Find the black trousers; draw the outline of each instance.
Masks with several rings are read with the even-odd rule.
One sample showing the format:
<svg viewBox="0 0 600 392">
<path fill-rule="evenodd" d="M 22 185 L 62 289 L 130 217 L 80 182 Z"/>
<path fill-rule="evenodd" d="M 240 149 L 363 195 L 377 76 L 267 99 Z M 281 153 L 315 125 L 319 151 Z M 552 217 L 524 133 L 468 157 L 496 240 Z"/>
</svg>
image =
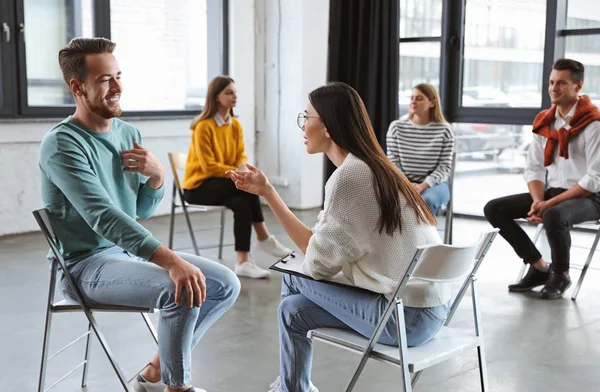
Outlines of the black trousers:
<svg viewBox="0 0 600 392">
<path fill-rule="evenodd" d="M 542 217 L 551 251 L 552 269 L 555 273 L 563 273 L 569 271 L 571 241 L 570 230 L 574 224 L 600 219 L 600 194 L 593 194 L 585 198 L 570 199 L 546 210 Z M 495 199 L 488 202 L 484 208 L 485 217 L 493 226 L 500 229 L 499 233 L 513 248 L 519 257 L 523 259 L 524 263 L 532 263 L 543 257 L 530 238 L 514 219 L 525 218 L 530 210 L 533 199 L 529 193 L 523 193 Z M 550 188 L 545 191 L 544 199 L 547 200 L 567 190 L 560 188 Z"/>
<path fill-rule="evenodd" d="M 232 210 L 234 214 L 234 227 L 235 249 L 237 251 L 250 252 L 250 247 L 252 224 L 264 221 L 260 201 L 258 196 L 243 191 L 236 188 L 232 180 L 228 178 L 209 178 L 202 183 L 199 187 L 191 190 L 184 190 L 184 197 L 187 202 L 191 204 L 214 205 L 222 205 Z"/>
</svg>

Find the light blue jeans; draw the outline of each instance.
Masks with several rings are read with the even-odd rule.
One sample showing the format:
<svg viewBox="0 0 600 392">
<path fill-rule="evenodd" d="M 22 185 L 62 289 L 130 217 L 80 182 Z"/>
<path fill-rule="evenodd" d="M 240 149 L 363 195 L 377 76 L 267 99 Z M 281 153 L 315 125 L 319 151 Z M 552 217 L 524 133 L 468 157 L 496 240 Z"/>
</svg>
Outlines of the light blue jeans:
<svg viewBox="0 0 600 392">
<path fill-rule="evenodd" d="M 91 303 L 145 307 L 159 309 L 158 350 L 161 361 L 161 373 L 162 381 L 171 388 L 181 388 L 191 383 L 191 352 L 206 331 L 233 305 L 240 291 L 240 281 L 230 269 L 216 262 L 194 255 L 177 253 L 185 260 L 200 268 L 206 279 L 206 299 L 200 307 L 188 308 L 183 294 L 180 306 L 175 303 L 175 285 L 166 270 L 146 260 L 133 256 L 118 246 L 113 246 L 77 262 L 68 267 L 85 300 Z M 66 296 L 73 297 L 64 278 L 63 281 L 63 292 Z"/>
<path fill-rule="evenodd" d="M 284 274 L 282 286 L 282 298 L 278 311 L 278 316 L 280 339 L 280 371 L 282 392 L 308 392 L 311 375 L 312 343 L 306 336 L 308 331 L 322 327 L 345 328 L 353 329 L 365 337 L 370 337 L 384 312 L 388 302 L 384 295 L 327 284 Z M 446 304 L 431 308 L 404 308 L 408 346 L 416 346 L 424 343 L 433 338 L 443 325 L 449 310 Z M 398 346 L 395 315 L 394 314 L 387 323 L 378 342 L 382 344 Z"/>
<path fill-rule="evenodd" d="M 437 215 L 439 208 L 443 205 L 449 202 L 450 198 L 450 192 L 448 184 L 449 183 L 443 182 L 433 186 L 426 189 L 421 195 L 424 200 L 427 204 L 434 215 Z"/>
</svg>

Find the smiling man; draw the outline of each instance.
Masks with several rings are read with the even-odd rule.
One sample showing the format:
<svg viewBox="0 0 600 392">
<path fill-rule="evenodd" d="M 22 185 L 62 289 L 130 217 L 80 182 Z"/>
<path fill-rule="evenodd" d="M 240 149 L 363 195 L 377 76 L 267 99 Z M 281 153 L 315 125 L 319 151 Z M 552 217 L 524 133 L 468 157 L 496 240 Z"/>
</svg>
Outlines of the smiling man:
<svg viewBox="0 0 600 392">
<path fill-rule="evenodd" d="M 530 264 L 527 274 L 520 282 L 508 286 L 511 292 L 526 292 L 542 284 L 541 299 L 559 299 L 572 283 L 569 276 L 570 248 L 571 243 L 570 230 L 573 224 L 600 219 L 600 112 L 587 96 L 580 94 L 584 79 L 584 66 L 580 62 L 569 59 L 560 59 L 555 62 L 549 78 L 549 94 L 554 107 L 539 113 L 533 123 L 533 141 L 529 149 L 525 171 L 525 178 L 530 192 L 509 196 L 489 201 L 483 210 L 487 219 L 494 227 L 500 228 L 500 234 L 507 240 L 524 263 Z M 552 264 L 548 265 L 532 241 L 514 219 L 524 218 L 533 223 L 543 223 L 551 250 Z"/>
<path fill-rule="evenodd" d="M 158 352 L 151 360 L 149 366 L 133 382 L 132 388 L 135 392 L 194 391 L 191 381 L 191 352 L 207 329 L 232 306 L 239 293 L 239 281 L 232 271 L 218 263 L 196 256 L 174 252 L 166 247 L 136 221 L 136 217 L 149 218 L 164 195 L 165 169 L 149 150 L 142 147 L 140 132 L 133 126 L 116 118 L 121 114 L 120 99 L 122 91 L 121 72 L 113 53 L 116 44 L 104 38 L 75 38 L 59 52 L 59 63 L 65 80 L 76 101 L 75 113 L 64 120 L 46 134 L 41 144 L 40 161 L 43 200 L 52 222 L 68 267 L 85 299 L 93 303 L 134 306 L 159 309 Z M 67 297 L 73 296 L 66 284 L 63 290 Z"/>
</svg>

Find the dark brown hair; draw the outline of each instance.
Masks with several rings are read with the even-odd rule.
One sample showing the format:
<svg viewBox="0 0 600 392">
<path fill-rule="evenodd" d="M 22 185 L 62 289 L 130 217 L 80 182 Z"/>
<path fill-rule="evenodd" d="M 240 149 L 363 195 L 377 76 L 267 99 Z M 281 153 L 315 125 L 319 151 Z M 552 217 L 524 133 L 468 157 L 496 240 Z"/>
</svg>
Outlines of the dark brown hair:
<svg viewBox="0 0 600 392">
<path fill-rule="evenodd" d="M 385 232 L 390 236 L 397 230 L 402 231 L 401 201 L 400 192 L 406 199 L 409 205 L 415 212 L 418 221 L 436 225 L 436 219 L 423 199 L 408 180 L 389 160 L 377 140 L 362 99 L 354 89 L 345 83 L 333 82 L 316 89 L 309 94 L 309 100 L 319 115 L 333 141 L 341 148 L 349 152 L 367 164 L 373 172 L 373 184 L 380 213 L 378 224 L 379 234 Z"/>
<path fill-rule="evenodd" d="M 584 82 L 584 73 L 585 69 L 583 64 L 578 61 L 570 59 L 566 59 L 557 59 L 553 65 L 553 69 L 560 71 L 562 70 L 566 70 L 570 71 L 572 83 Z"/>
<path fill-rule="evenodd" d="M 92 54 L 96 54 L 113 53 L 116 43 L 104 38 L 73 38 L 69 44 L 60 50 L 58 55 L 59 63 L 65 81 L 68 85 L 72 78 L 82 81 L 85 80 L 87 68 L 86 65 L 86 56 Z"/>
<path fill-rule="evenodd" d="M 230 76 L 217 76 L 211 80 L 208 86 L 205 104 L 201 113 L 194 118 L 190 126 L 193 131 L 196 125 L 202 120 L 211 118 L 218 112 L 218 106 L 217 97 L 228 85 L 235 82 Z M 234 117 L 233 109 L 231 109 L 230 116 Z"/>
</svg>

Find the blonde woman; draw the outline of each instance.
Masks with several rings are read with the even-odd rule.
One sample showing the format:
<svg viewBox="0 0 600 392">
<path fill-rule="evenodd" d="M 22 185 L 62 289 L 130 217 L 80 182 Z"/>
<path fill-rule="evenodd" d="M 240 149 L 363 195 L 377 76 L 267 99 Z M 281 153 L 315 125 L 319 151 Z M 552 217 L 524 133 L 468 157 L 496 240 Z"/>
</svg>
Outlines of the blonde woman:
<svg viewBox="0 0 600 392">
<path fill-rule="evenodd" d="M 454 136 L 450 126 L 443 116 L 438 91 L 431 85 L 423 82 L 412 89 L 408 118 L 400 119 L 391 123 L 387 135 L 387 156 L 406 176 L 427 203 L 433 213 L 437 214 L 440 207 L 448 202 L 450 198 L 450 191 L 447 183 L 451 172 L 452 158 L 454 147 Z"/>
<path fill-rule="evenodd" d="M 257 266 L 249 257 L 252 227 L 254 227 L 260 248 L 267 253 L 277 257 L 283 257 L 292 251 L 280 244 L 274 236 L 270 235 L 265 224 L 258 196 L 238 190 L 225 173 L 230 170 L 239 171 L 247 171 L 247 161 L 241 123 L 234 117 L 233 110 L 237 102 L 237 93 L 234 80 L 227 76 L 217 76 L 209 83 L 205 105 L 202 111 L 191 123 L 192 136 L 187 158 L 183 185 L 185 198 L 188 203 L 208 205 L 223 205 L 234 211 L 234 226 L 235 248 L 237 255 L 237 263 L 234 269 L 236 275 L 253 278 L 267 278 L 270 272 Z"/>
</svg>

